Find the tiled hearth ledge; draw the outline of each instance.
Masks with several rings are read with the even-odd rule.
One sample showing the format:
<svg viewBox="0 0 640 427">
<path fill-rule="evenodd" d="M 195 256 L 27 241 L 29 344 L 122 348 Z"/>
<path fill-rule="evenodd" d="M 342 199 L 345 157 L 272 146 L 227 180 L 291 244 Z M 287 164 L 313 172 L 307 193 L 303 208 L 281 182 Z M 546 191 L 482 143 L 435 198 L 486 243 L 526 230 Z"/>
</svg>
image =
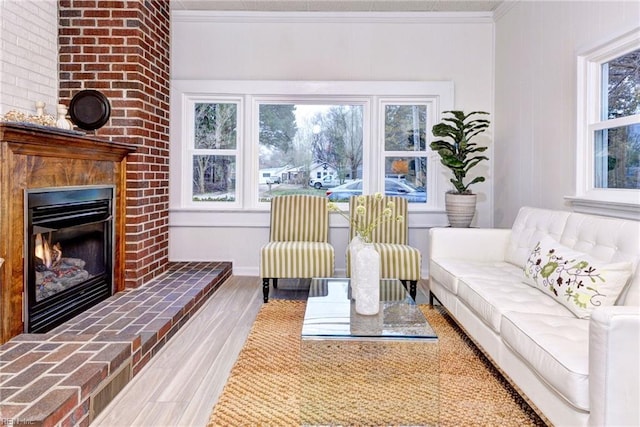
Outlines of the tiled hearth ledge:
<svg viewBox="0 0 640 427">
<path fill-rule="evenodd" d="M 170 263 L 167 271 L 142 287 L 118 293 L 94 307 L 46 334 L 21 334 L 0 347 L 0 425 L 58 426 L 87 426 L 132 377 L 136 375 L 157 352 L 185 323 L 232 273 L 231 262 L 190 262 L 186 263 Z"/>
</svg>

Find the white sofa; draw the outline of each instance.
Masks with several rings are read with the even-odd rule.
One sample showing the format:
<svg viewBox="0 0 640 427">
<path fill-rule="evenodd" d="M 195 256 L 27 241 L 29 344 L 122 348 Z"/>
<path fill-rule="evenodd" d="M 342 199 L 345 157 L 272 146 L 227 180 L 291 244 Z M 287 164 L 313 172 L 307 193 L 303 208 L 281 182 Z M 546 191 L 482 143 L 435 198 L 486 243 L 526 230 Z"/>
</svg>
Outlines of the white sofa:
<svg viewBox="0 0 640 427">
<path fill-rule="evenodd" d="M 520 211 L 511 229 L 482 229 L 434 228 L 430 230 L 430 292 L 530 402 L 553 424 L 559 426 L 640 426 L 640 266 L 640 222 L 560 211 L 524 207 Z M 557 256 L 574 259 L 583 256 L 598 268 L 593 274 L 619 269 L 607 277 L 610 289 L 597 291 L 601 279 L 582 276 L 580 286 L 577 280 L 560 282 Z M 588 318 L 578 300 L 578 289 L 599 293 L 589 301 L 599 305 L 603 293 L 608 295 L 610 306 L 587 307 Z M 531 255 L 538 242 L 557 242 L 557 250 L 545 248 Z M 615 280 L 626 282 L 618 297 Z M 553 257 L 554 262 L 550 269 L 544 263 Z M 550 288 L 559 290 L 557 297 L 552 294 Z M 566 263 L 566 271 L 575 264 Z M 628 273 L 615 276 L 626 268 Z M 568 254 L 572 250 L 579 254 Z"/>
</svg>

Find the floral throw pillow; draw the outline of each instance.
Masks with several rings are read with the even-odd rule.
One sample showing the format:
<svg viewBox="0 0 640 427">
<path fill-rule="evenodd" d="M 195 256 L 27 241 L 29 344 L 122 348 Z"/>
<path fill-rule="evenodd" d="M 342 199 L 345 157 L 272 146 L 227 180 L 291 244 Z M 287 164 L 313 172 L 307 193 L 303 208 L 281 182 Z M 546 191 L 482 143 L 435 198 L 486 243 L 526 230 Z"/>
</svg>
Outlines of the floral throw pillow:
<svg viewBox="0 0 640 427">
<path fill-rule="evenodd" d="M 614 305 L 618 297 L 624 288 L 631 275 L 631 262 L 625 262 L 606 264 L 586 254 L 574 250 L 562 245 L 550 237 L 544 236 L 532 250 L 525 265 L 525 283 L 538 288 L 552 297 L 569 309 L 575 315 L 580 318 L 588 318 L 595 307 Z"/>
</svg>

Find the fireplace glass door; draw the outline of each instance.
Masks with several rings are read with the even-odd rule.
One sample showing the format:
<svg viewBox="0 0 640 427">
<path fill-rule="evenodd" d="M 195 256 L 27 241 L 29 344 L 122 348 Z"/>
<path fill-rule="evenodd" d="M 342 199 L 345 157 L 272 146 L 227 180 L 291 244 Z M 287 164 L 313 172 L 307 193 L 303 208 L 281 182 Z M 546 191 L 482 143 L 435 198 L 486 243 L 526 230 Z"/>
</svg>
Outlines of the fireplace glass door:
<svg viewBox="0 0 640 427">
<path fill-rule="evenodd" d="M 110 296 L 112 292 L 113 188 L 109 187 L 32 191 L 27 194 L 27 261 L 26 306 L 27 316 L 25 326 L 26 332 L 45 332 Z"/>
</svg>

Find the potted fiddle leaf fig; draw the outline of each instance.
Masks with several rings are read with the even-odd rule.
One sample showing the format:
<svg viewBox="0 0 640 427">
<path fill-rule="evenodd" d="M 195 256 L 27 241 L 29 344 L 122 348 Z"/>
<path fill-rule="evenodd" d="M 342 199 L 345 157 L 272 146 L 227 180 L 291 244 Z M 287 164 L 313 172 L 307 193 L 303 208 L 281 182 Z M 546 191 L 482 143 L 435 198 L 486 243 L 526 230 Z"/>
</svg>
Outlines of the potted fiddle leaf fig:
<svg viewBox="0 0 640 427">
<path fill-rule="evenodd" d="M 468 188 L 473 184 L 485 181 L 485 177 L 477 176 L 469 181 L 466 177 L 470 170 L 488 157 L 481 155 L 488 147 L 478 145 L 471 139 L 484 132 L 488 127 L 491 121 L 479 117 L 490 114 L 482 111 L 474 111 L 466 114 L 462 111 L 445 111 L 449 116 L 443 118 L 441 122 L 433 126 L 432 132 L 435 137 L 440 138 L 430 143 L 430 148 L 438 153 L 441 159 L 441 163 L 451 171 L 454 176 L 450 180 L 455 189 L 446 193 L 445 202 L 449 222 L 452 227 L 469 227 L 475 213 L 477 196 Z"/>
</svg>

